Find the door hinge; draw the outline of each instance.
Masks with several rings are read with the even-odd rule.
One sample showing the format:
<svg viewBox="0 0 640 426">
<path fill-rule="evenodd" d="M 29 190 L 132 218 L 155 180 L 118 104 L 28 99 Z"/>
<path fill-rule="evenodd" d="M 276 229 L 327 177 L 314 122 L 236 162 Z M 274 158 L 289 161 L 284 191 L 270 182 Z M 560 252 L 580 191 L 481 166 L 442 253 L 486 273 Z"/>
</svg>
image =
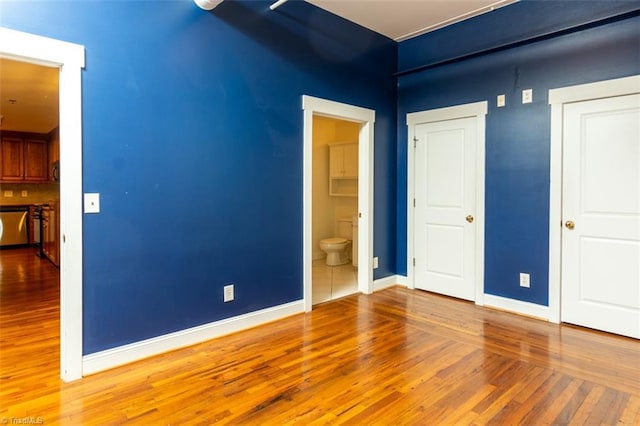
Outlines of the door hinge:
<svg viewBox="0 0 640 426">
<path fill-rule="evenodd" d="M 415 257 L 414 259 L 413 257 L 412 262 L 414 267 L 415 267 L 416 261 Z"/>
<path fill-rule="evenodd" d="M 414 150 L 416 147 L 416 145 L 419 140 L 418 138 L 414 136 L 413 140 L 414 144 Z"/>
<path fill-rule="evenodd" d="M 416 200 L 414 197 L 413 202 L 413 206 L 415 209 L 416 205 Z"/>
</svg>

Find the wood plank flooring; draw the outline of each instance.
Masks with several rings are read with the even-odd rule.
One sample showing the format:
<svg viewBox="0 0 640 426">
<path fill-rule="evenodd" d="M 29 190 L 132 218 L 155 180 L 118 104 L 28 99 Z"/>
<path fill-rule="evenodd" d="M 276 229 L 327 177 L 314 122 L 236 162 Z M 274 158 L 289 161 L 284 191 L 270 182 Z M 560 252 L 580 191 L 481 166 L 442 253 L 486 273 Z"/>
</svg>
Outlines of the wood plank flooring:
<svg viewBox="0 0 640 426">
<path fill-rule="evenodd" d="M 52 265 L 24 250 L 1 250 L 0 257 L 0 419 L 15 424 L 26 418 L 44 424 L 101 424 L 178 425 L 240 424 L 259 425 L 303 424 L 404 425 L 601 425 L 640 425 L 640 341 L 571 326 L 552 324 L 397 286 L 368 296 L 356 295 L 317 306 L 310 312 L 94 375 L 69 384 L 59 381 L 58 272 Z"/>
</svg>

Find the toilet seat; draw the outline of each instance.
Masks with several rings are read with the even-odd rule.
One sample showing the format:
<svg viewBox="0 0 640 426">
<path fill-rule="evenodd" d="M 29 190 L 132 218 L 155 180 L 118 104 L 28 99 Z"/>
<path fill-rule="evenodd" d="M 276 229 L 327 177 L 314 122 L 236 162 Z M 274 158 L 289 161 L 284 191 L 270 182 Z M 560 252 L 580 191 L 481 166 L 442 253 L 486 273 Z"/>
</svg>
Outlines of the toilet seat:
<svg viewBox="0 0 640 426">
<path fill-rule="evenodd" d="M 347 242 L 348 241 L 346 238 L 336 237 L 331 237 L 333 238 L 329 238 L 321 240 L 321 243 L 330 244 L 343 244 Z"/>
</svg>

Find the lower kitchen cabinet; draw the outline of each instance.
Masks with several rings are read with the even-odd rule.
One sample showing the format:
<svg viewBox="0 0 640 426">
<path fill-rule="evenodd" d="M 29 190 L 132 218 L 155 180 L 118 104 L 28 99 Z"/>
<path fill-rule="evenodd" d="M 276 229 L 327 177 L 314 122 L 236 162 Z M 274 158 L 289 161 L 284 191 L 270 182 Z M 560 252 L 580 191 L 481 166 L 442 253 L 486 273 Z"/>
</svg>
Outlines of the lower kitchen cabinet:
<svg viewBox="0 0 640 426">
<path fill-rule="evenodd" d="M 50 201 L 48 206 L 43 207 L 42 212 L 42 236 L 42 249 L 44 254 L 51 262 L 57 266 L 60 264 L 60 244 L 59 237 L 60 233 L 59 218 L 59 203 Z"/>
</svg>

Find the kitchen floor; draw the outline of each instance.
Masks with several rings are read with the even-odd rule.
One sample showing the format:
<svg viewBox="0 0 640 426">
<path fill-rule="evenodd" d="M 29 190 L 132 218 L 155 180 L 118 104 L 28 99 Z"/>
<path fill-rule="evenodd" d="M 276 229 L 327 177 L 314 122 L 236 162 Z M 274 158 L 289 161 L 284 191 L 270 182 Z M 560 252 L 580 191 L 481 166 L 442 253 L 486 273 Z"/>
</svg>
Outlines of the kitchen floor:
<svg viewBox="0 0 640 426">
<path fill-rule="evenodd" d="M 325 259 L 313 260 L 312 267 L 312 304 L 316 304 L 353 294 L 357 292 L 357 268 L 350 263 L 345 265 L 335 266 L 327 266 Z"/>
</svg>

